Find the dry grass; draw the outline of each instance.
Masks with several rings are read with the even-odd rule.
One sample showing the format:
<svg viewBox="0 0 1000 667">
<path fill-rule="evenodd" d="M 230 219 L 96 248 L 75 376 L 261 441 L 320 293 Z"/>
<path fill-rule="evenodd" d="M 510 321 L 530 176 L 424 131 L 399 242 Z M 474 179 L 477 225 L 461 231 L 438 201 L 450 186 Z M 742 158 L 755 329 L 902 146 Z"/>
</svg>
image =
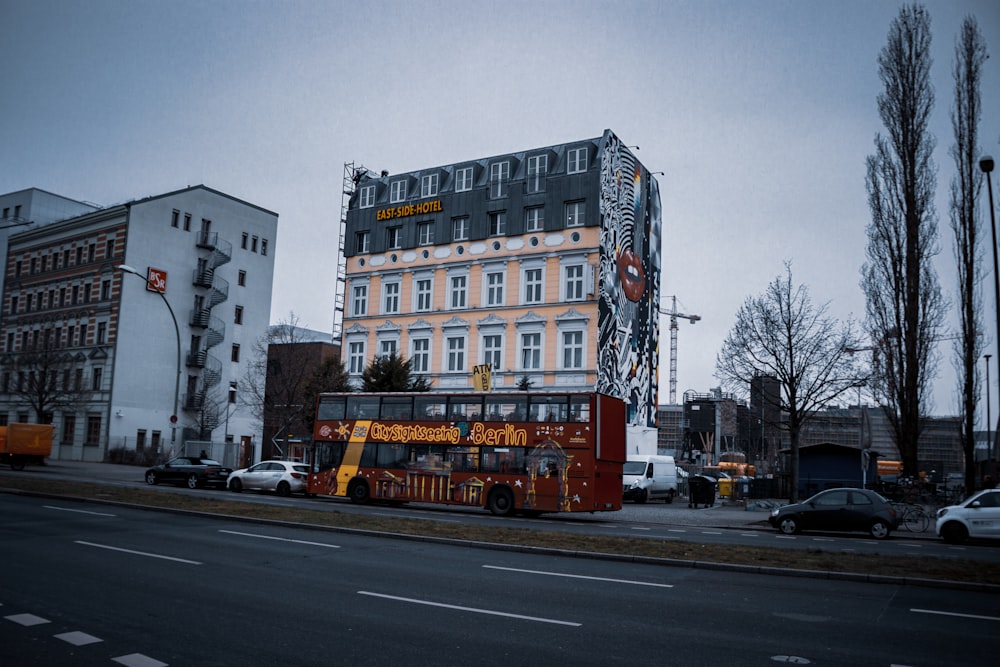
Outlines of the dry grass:
<svg viewBox="0 0 1000 667">
<path fill-rule="evenodd" d="M 346 513 L 335 510 L 317 510 L 306 507 L 281 507 L 249 502 L 236 502 L 192 494 L 28 478 L 3 477 L 0 486 L 11 489 L 99 501 L 209 513 L 226 516 L 256 518 L 313 525 L 533 547 L 562 549 L 570 551 L 754 566 L 940 580 L 1000 585 L 1000 563 L 919 557 L 891 557 L 879 554 L 847 554 L 809 550 L 727 546 L 691 542 L 576 535 L 562 532 L 515 528 L 481 527 L 422 520 L 376 516 L 365 513 Z"/>
</svg>

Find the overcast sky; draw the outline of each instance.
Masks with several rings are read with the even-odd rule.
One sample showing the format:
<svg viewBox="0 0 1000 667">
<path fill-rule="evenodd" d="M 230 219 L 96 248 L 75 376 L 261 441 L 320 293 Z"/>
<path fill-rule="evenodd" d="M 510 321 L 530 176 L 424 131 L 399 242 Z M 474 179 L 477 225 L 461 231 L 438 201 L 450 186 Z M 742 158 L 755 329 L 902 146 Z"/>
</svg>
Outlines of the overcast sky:
<svg viewBox="0 0 1000 667">
<path fill-rule="evenodd" d="M 836 316 L 864 318 L 864 299 L 858 285 L 869 219 L 863 167 L 879 131 L 877 56 L 902 3 L 872 0 L 651 2 L 561 1 L 370 1 L 3 0 L 0 4 L 0 193 L 35 187 L 104 206 L 202 183 L 280 214 L 271 322 L 297 315 L 303 327 L 332 329 L 342 179 L 345 161 L 395 173 L 602 135 L 606 127 L 616 132 L 659 177 L 664 221 L 662 283 L 665 306 L 676 294 L 680 311 L 702 316 L 698 325 L 680 321 L 677 395 L 716 387 L 715 358 L 742 301 L 761 292 L 790 259 L 794 277 Z M 1000 2 L 931 1 L 936 107 L 931 129 L 937 139 L 939 274 L 947 296 L 956 301 L 947 189 L 955 169 L 949 155 L 955 38 L 964 15 L 975 15 L 993 56 L 986 64 L 981 131 L 982 152 L 1000 154 Z M 935 389 L 935 414 L 955 414 L 957 403 L 950 348 L 946 342 Z M 660 403 L 668 402 L 669 334 L 663 318 Z M 991 272 L 984 286 L 984 324 L 995 339 Z M 996 356 L 991 371 L 993 416 L 998 415 Z"/>
</svg>

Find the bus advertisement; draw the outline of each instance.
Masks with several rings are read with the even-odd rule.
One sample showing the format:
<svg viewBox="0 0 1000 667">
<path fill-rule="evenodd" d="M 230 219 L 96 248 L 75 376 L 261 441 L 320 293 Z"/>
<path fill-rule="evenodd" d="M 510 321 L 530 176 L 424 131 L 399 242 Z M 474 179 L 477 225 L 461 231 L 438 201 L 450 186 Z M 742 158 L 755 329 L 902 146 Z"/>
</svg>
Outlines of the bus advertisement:
<svg viewBox="0 0 1000 667">
<path fill-rule="evenodd" d="M 324 393 L 318 397 L 312 445 L 307 458 L 311 468 L 307 488 L 308 494 L 347 497 L 357 504 L 376 499 L 393 502 L 415 502 L 486 507 L 495 515 L 611 511 L 622 509 L 622 469 L 625 458 L 625 405 L 621 400 L 598 393 L 523 392 L 516 394 L 482 393 L 394 392 L 390 393 Z"/>
</svg>

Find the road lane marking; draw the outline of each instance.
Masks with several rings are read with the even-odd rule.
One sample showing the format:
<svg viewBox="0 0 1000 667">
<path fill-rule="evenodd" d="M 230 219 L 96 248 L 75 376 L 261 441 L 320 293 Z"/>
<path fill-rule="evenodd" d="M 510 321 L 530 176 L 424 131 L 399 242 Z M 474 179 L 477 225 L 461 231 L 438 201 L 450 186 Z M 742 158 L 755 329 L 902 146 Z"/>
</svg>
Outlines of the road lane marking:
<svg viewBox="0 0 1000 667">
<path fill-rule="evenodd" d="M 655 587 L 670 588 L 675 587 L 671 584 L 664 584 L 631 580 L 573 574 L 547 571 L 543 571 L 488 565 L 483 565 L 482 568 L 522 573 L 549 576 L 590 580 L 605 582 Z"/>
<path fill-rule="evenodd" d="M 461 606 L 403 597 L 383 594 L 365 591 L 358 591 L 358 594 L 392 600 L 461 611 L 519 619 L 545 623 L 569 626 L 574 627 L 579 627 L 583 624 L 579 623 L 551 619 L 476 608 Z"/>
<path fill-rule="evenodd" d="M 54 635 L 55 639 L 56 638 L 76 646 L 82 646 L 90 644 L 102 642 L 104 640 L 80 631 L 73 631 Z"/>
<path fill-rule="evenodd" d="M 49 620 L 29 613 L 22 614 L 6 616 L 5 619 L 26 627 L 49 623 Z"/>
<path fill-rule="evenodd" d="M 117 516 L 115 514 L 98 512 L 67 508 L 60 507 L 56 506 L 44 505 L 44 508 L 53 510 L 85 514 L 97 516 L 113 517 Z"/>
<path fill-rule="evenodd" d="M 219 532 L 229 534 L 254 538 L 288 542 L 337 549 L 342 548 L 338 545 L 334 545 L 310 541 L 272 536 L 220 529 Z"/>
<path fill-rule="evenodd" d="M 914 613 L 919 613 L 948 616 L 981 620 L 1000 621 L 1000 616 L 991 616 L 944 611 L 915 608 L 911 608 L 910 611 Z"/>
<path fill-rule="evenodd" d="M 139 653 L 134 653 L 113 658 L 113 661 L 128 667 L 167 667 L 169 663 L 165 663 Z"/>
<path fill-rule="evenodd" d="M 201 565 L 201 562 L 180 558 L 128 549 L 84 541 L 78 540 L 73 541 L 78 544 L 136 555 L 160 559 L 195 565 Z"/>
<path fill-rule="evenodd" d="M 651 528 L 647 527 L 632 526 L 631 529 L 633 530 L 648 531 L 652 530 Z"/>
</svg>

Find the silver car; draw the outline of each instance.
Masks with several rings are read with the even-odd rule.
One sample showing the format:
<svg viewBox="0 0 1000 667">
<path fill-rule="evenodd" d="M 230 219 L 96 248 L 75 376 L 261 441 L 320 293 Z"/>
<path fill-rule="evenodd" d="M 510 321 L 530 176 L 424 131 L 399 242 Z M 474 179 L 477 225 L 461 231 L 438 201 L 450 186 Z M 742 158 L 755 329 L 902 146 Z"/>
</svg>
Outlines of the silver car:
<svg viewBox="0 0 1000 667">
<path fill-rule="evenodd" d="M 1000 538 L 1000 489 L 985 489 L 971 496 L 960 504 L 943 508 L 937 511 L 936 534 L 944 540 L 951 543 L 959 543 L 971 538 Z"/>
<path fill-rule="evenodd" d="M 228 476 L 227 487 L 234 492 L 239 492 L 245 489 L 268 491 L 273 491 L 282 496 L 287 496 L 293 493 L 305 493 L 309 469 L 307 465 L 299 462 L 289 461 L 272 461 L 261 462 L 250 467 L 234 471 Z"/>
</svg>

